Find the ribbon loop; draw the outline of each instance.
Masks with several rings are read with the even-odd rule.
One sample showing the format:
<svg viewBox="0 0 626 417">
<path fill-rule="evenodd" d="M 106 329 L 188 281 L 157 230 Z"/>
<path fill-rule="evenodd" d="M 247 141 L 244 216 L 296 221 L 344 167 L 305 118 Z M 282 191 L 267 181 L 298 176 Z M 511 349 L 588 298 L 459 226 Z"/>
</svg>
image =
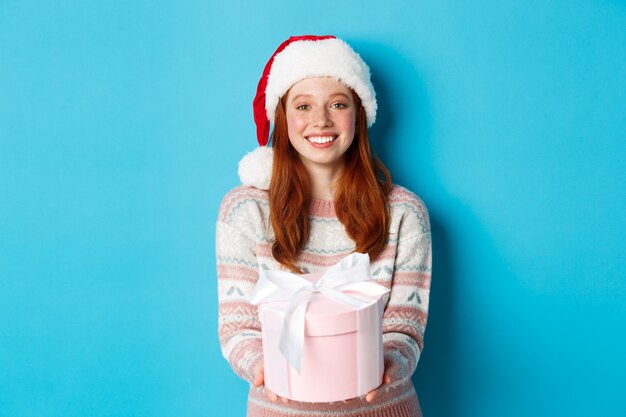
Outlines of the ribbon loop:
<svg viewBox="0 0 626 417">
<path fill-rule="evenodd" d="M 257 305 L 262 303 L 278 301 L 289 301 L 284 317 L 280 333 L 279 350 L 290 365 L 300 374 L 302 353 L 304 343 L 305 315 L 308 305 L 314 293 L 321 293 L 336 301 L 355 309 L 359 309 L 374 303 L 374 300 L 346 293 L 346 291 L 357 292 L 369 296 L 379 296 L 390 292 L 387 288 L 371 281 L 369 255 L 355 252 L 343 258 L 336 264 L 330 267 L 317 281 L 313 283 L 298 275 L 290 272 L 276 270 L 268 271 L 260 269 L 259 278 L 252 295 L 251 303 Z"/>
</svg>

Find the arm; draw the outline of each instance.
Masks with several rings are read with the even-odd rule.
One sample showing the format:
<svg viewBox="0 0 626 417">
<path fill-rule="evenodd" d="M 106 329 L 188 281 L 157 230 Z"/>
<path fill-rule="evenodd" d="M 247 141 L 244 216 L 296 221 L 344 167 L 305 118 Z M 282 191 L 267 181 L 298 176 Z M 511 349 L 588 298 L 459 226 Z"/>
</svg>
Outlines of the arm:
<svg viewBox="0 0 626 417">
<path fill-rule="evenodd" d="M 260 324 L 257 314 L 257 307 L 249 303 L 250 296 L 258 277 L 256 257 L 254 253 L 254 243 L 247 236 L 232 225 L 220 220 L 216 227 L 216 247 L 218 278 L 219 321 L 218 325 L 219 337 L 223 355 L 238 376 L 250 383 L 255 382 L 255 372 L 262 360 L 262 348 Z"/>
<path fill-rule="evenodd" d="M 383 316 L 384 373 L 383 378 L 383 384 L 378 388 L 368 393 L 365 398 L 368 402 L 373 401 L 384 386 L 394 386 L 410 378 L 415 370 L 423 347 L 423 339 L 427 316 L 431 271 L 431 236 L 427 214 L 421 224 L 421 233 L 399 240 L 392 279 L 390 295 Z"/>
<path fill-rule="evenodd" d="M 416 368 L 423 346 L 423 338 L 427 319 L 431 272 L 431 235 L 429 226 L 427 231 L 404 238 L 400 237 L 397 250 L 390 295 L 383 317 L 383 340 L 386 362 L 393 363 L 397 366 L 395 380 L 402 380 L 410 378 Z"/>
</svg>

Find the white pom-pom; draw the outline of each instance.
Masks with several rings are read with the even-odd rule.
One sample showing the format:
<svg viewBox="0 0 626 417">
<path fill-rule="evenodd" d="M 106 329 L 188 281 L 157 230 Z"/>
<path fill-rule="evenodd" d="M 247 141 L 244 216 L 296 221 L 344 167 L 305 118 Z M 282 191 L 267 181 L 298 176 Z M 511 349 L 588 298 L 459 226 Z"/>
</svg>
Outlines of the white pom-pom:
<svg viewBox="0 0 626 417">
<path fill-rule="evenodd" d="M 268 190 L 269 188 L 272 173 L 273 151 L 272 147 L 260 146 L 255 149 L 244 156 L 239 163 L 238 170 L 239 177 L 242 184 L 255 187 L 264 190 Z"/>
</svg>

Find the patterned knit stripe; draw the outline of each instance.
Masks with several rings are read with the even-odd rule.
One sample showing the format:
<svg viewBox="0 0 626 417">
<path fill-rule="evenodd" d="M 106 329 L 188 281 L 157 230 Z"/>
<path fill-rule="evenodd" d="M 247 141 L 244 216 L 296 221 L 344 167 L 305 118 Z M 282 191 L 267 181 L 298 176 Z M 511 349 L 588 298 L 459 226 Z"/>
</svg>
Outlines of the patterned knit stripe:
<svg viewBox="0 0 626 417">
<path fill-rule="evenodd" d="M 248 328 L 251 332 L 255 332 L 254 334 L 258 336 L 260 335 L 260 325 L 256 330 L 253 321 L 257 318 L 253 316 L 245 316 L 237 314 L 227 314 L 220 318 L 219 323 L 220 323 L 219 334 L 224 339 L 227 344 L 231 342 L 231 338 L 239 335 L 243 329 Z M 245 336 L 251 336 L 253 333 L 251 333 Z"/>
<path fill-rule="evenodd" d="M 246 211 L 251 209 L 253 210 L 263 206 L 269 207 L 268 202 L 263 200 L 252 198 L 245 198 L 240 200 L 235 204 L 231 207 L 227 214 L 225 214 L 225 220 L 222 220 L 227 224 L 233 224 L 233 218 L 237 213 L 238 211 L 242 210 Z"/>
<path fill-rule="evenodd" d="M 430 289 L 431 281 L 431 274 L 427 272 L 401 271 L 396 271 L 394 274 L 394 285 L 415 285 L 421 288 Z"/>
<path fill-rule="evenodd" d="M 219 257 L 217 266 L 219 279 L 218 282 L 218 293 L 220 305 L 229 305 L 249 305 L 247 301 L 252 293 L 257 280 L 258 275 L 257 268 L 253 268 L 250 262 L 235 258 Z M 254 308 L 252 313 L 256 315 L 256 308 Z M 233 263 L 225 263 L 226 259 Z"/>
<path fill-rule="evenodd" d="M 423 206 L 417 206 L 414 204 L 404 203 L 399 204 L 390 204 L 391 208 L 399 208 L 400 210 L 409 211 L 413 214 L 418 221 L 420 226 L 421 233 L 425 233 L 430 231 L 430 227 L 429 218 Z"/>
<path fill-rule="evenodd" d="M 220 210 L 226 213 L 230 213 L 233 207 L 245 199 L 251 199 L 266 204 L 268 200 L 268 192 L 251 187 L 245 186 L 240 186 L 234 188 L 227 193 L 223 199 Z M 423 212 L 426 208 L 422 200 L 415 194 L 401 186 L 395 185 L 392 188 L 389 199 L 390 204 L 401 203 L 408 203 L 414 206 L 418 211 Z M 332 202 L 327 203 L 332 204 Z"/>
<path fill-rule="evenodd" d="M 218 275 L 221 279 L 226 280 L 230 280 L 232 279 L 251 282 L 256 283 L 258 276 L 258 268 L 253 268 L 245 264 L 222 264 L 218 263 L 217 267 Z"/>
<path fill-rule="evenodd" d="M 251 383 L 254 378 L 254 368 L 262 358 L 261 332 L 257 307 L 250 304 L 248 300 L 256 282 L 258 265 L 255 258 L 248 255 L 252 252 L 246 251 L 242 252 L 233 246 L 234 242 L 238 244 L 252 244 L 235 229 L 222 221 L 218 221 L 216 247 L 217 257 L 219 312 L 218 333 L 223 354 L 237 375 Z M 238 195 L 244 195 L 239 192 L 232 192 L 223 202 L 221 209 L 228 212 L 228 207 L 236 207 Z M 219 219 L 225 218 L 221 210 Z"/>
<path fill-rule="evenodd" d="M 323 218 L 325 217 L 317 215 L 309 215 L 309 220 L 314 223 L 329 224 L 335 224 L 339 226 L 340 222 L 336 217 L 332 217 L 328 216 L 328 218 Z"/>
<path fill-rule="evenodd" d="M 430 225 L 428 211 L 423 201 L 416 195 L 405 188 L 400 186 L 394 186 L 390 195 L 390 205 L 392 208 L 400 208 L 402 207 L 407 208 L 415 214 L 419 220 L 420 225 L 423 233 L 430 231 Z"/>
<path fill-rule="evenodd" d="M 391 190 L 389 197 L 389 203 L 391 208 L 405 206 L 420 214 L 423 218 L 427 218 L 425 215 L 425 206 L 422 200 L 414 194 L 401 186 L 394 185 Z M 310 215 L 317 219 L 324 220 L 338 221 L 335 212 L 332 201 L 312 200 L 309 210 Z"/>
<path fill-rule="evenodd" d="M 311 216 L 320 221 L 338 222 L 335 211 L 333 202 L 329 201 L 316 199 L 312 199 L 308 208 L 308 211 Z"/>
<path fill-rule="evenodd" d="M 395 295 L 389 299 L 388 306 L 393 307 L 412 309 L 416 309 L 426 313 L 428 310 L 429 288 L 422 288 L 404 285 L 401 286 L 394 283 L 393 288 Z"/>
<path fill-rule="evenodd" d="M 251 338 L 249 339 L 240 341 L 239 343 L 235 344 L 233 348 L 229 353 L 224 355 L 228 360 L 230 365 L 238 376 L 252 384 L 255 378 L 254 371 L 255 366 L 262 360 L 262 347 L 261 340 L 257 338 Z"/>
<path fill-rule="evenodd" d="M 406 202 L 414 203 L 416 207 L 421 207 L 425 209 L 425 205 L 423 201 L 415 194 L 407 189 L 403 187 L 395 184 L 392 188 L 389 199 L 389 203 Z"/>
<path fill-rule="evenodd" d="M 234 215 L 241 210 L 254 212 L 258 213 L 259 207 L 268 207 L 267 197 L 267 193 L 253 188 L 245 187 L 239 187 L 228 193 L 220 209 L 219 220 L 227 224 L 232 224 Z M 430 226 L 427 211 L 421 200 L 413 194 L 397 186 L 397 191 L 392 193 L 395 202 L 391 202 L 392 219 L 403 215 L 407 210 L 411 211 L 419 223 L 421 232 L 424 233 L 430 230 Z M 353 245 L 332 249 L 318 249 L 313 239 L 303 251 L 319 255 L 331 255 L 347 252 L 353 250 Z M 314 217 L 310 217 L 311 222 L 321 222 L 328 221 L 339 224 L 338 219 L 323 219 Z M 271 244 L 272 240 L 261 236 L 254 237 Z M 389 238 L 391 244 L 396 243 L 395 238 L 392 234 Z"/>
<path fill-rule="evenodd" d="M 235 324 L 221 327 L 219 334 L 223 356 L 231 362 L 235 359 L 233 356 L 233 351 L 243 343 L 247 343 L 258 344 L 261 348 L 261 334 L 259 330 L 248 330 L 236 329 Z"/>
<path fill-rule="evenodd" d="M 402 333 L 396 332 L 392 332 L 383 334 L 383 343 L 387 351 L 392 350 L 406 351 L 408 348 L 411 352 L 405 355 L 407 359 L 411 358 L 415 360 L 414 366 L 416 365 L 418 360 L 421 353 L 421 346 L 409 335 Z"/>
<path fill-rule="evenodd" d="M 330 249 L 324 252 L 327 253 L 312 253 L 304 252 L 299 255 L 298 260 L 298 264 L 302 265 L 306 265 L 308 264 L 320 267 L 327 267 L 332 266 L 352 251 L 354 247 L 347 249 L 341 249 L 336 250 Z M 257 256 L 265 258 L 272 258 L 271 244 L 258 244 L 256 247 L 256 252 Z"/>
<path fill-rule="evenodd" d="M 263 191 L 252 187 L 241 186 L 230 191 L 224 198 L 220 210 L 218 219 L 230 225 L 234 212 L 243 209 L 251 208 L 255 209 L 260 206 L 264 206 L 269 207 L 267 191 Z M 428 222 L 428 212 L 422 200 L 414 194 L 402 187 L 398 186 L 393 186 L 390 195 L 390 205 L 393 214 L 395 208 L 406 208 L 410 210 L 418 217 L 423 232 L 430 230 L 430 226 Z M 324 221 L 324 218 L 328 218 L 332 221 L 337 221 L 333 216 L 334 211 L 329 211 L 325 209 L 321 212 L 313 217 L 313 221 Z"/>
<path fill-rule="evenodd" d="M 396 332 L 388 332 L 383 334 L 383 344 L 386 346 L 410 346 L 417 350 L 418 346 L 417 345 L 410 335 L 404 333 Z"/>
<path fill-rule="evenodd" d="M 354 246 L 345 248 L 329 249 L 317 252 L 305 251 L 300 254 L 298 258 L 298 265 L 311 266 L 325 268 L 332 266 L 348 254 L 354 250 Z M 382 272 L 382 264 L 386 261 L 392 262 L 395 255 L 396 245 L 388 245 L 379 256 L 376 261 Z M 263 243 L 255 246 L 257 256 L 265 258 L 272 258 L 272 253 L 271 251 L 272 245 L 268 243 Z M 373 275 L 378 275 L 375 268 L 372 269 Z"/>
<path fill-rule="evenodd" d="M 383 342 L 386 359 L 392 358 L 400 367 L 399 371 L 400 375 L 405 375 L 408 379 L 414 373 L 421 354 L 422 347 L 410 337 L 400 333 L 386 333 Z"/>
<path fill-rule="evenodd" d="M 393 332 L 402 333 L 410 336 L 417 343 L 421 351 L 423 344 L 424 331 L 428 316 L 426 312 L 411 308 L 399 307 L 395 307 L 392 314 L 386 314 L 382 321 L 383 333 L 389 333 Z"/>
<path fill-rule="evenodd" d="M 238 204 L 241 199 L 243 193 L 243 189 L 240 187 L 238 187 L 233 189 L 226 194 L 222 200 L 219 211 L 218 216 L 218 221 L 222 222 L 226 222 L 227 217 L 232 211 L 232 207 Z"/>
<path fill-rule="evenodd" d="M 252 367 L 262 358 L 261 327 L 258 318 L 258 312 L 257 307 L 245 301 L 226 301 L 227 296 L 220 295 L 218 333 L 223 355 L 229 362 L 237 375 L 250 382 L 254 379 Z"/>
<path fill-rule="evenodd" d="M 238 280 L 240 279 L 226 279 L 218 281 L 218 292 L 220 299 L 220 303 L 224 303 L 243 302 L 247 303 L 255 287 L 256 283 L 247 279 Z"/>
<path fill-rule="evenodd" d="M 425 272 L 431 272 L 431 267 L 429 263 L 428 265 L 422 264 L 417 264 L 419 265 L 415 265 L 405 266 L 404 265 L 396 267 L 396 271 L 400 271 Z"/>
<path fill-rule="evenodd" d="M 248 417 L 421 417 L 420 407 L 414 390 L 411 384 L 404 384 L 394 389 L 390 388 L 387 392 L 380 393 L 381 400 L 373 403 L 367 403 L 362 400 L 354 399 L 347 402 L 338 402 L 326 404 L 322 403 L 314 403 L 290 402 L 285 403 L 279 402 L 272 403 L 267 400 L 262 390 L 252 389 L 248 404 Z"/>
<path fill-rule="evenodd" d="M 249 260 L 247 259 L 237 257 L 217 255 L 217 259 L 216 257 L 218 267 L 222 265 L 229 265 L 227 264 L 238 266 L 246 266 L 253 270 L 257 270 L 258 266 L 254 259 Z"/>
<path fill-rule="evenodd" d="M 259 336 L 261 328 L 258 319 L 256 306 L 243 302 L 232 302 L 230 303 L 220 303 L 219 308 L 219 328 L 218 330 L 220 338 L 226 343 L 231 343 L 230 338 L 236 336 L 237 332 L 253 334 Z"/>
<path fill-rule="evenodd" d="M 385 315 L 383 319 L 383 332 L 401 332 L 417 338 L 422 336 L 422 330 L 426 323 L 428 316 L 427 312 L 422 310 L 410 307 L 398 306 L 394 306 L 393 312 Z"/>
<path fill-rule="evenodd" d="M 234 211 L 246 203 L 267 205 L 267 191 L 263 191 L 252 187 L 240 186 L 229 191 L 223 199 L 219 211 L 218 220 L 229 224 L 228 219 Z"/>
<path fill-rule="evenodd" d="M 385 351 L 388 352 L 394 350 L 401 352 L 410 362 L 411 367 L 410 372 L 407 376 L 411 376 L 416 366 L 423 349 L 422 339 L 416 341 L 410 334 L 399 332 L 388 332 L 383 334 L 383 343 L 385 347 Z"/>
</svg>

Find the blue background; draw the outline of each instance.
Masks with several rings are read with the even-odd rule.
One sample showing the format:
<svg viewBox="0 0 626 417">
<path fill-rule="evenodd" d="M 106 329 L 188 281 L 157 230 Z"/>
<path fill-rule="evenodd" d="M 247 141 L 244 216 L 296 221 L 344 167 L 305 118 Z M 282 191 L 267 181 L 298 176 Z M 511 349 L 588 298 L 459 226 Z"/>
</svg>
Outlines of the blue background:
<svg viewBox="0 0 626 417">
<path fill-rule="evenodd" d="M 237 184 L 236 162 L 256 145 L 251 103 L 263 66 L 278 44 L 292 34 L 334 34 L 348 41 L 371 66 L 381 109 L 370 136 L 396 181 L 419 194 L 430 208 L 434 238 L 434 266 L 430 315 L 423 355 L 414 378 L 426 416 L 624 416 L 626 269 L 626 4 L 622 1 L 392 1 L 366 5 L 363 1 L 309 2 L 178 1 L 110 2 L 0 0 L 0 416 L 243 416 L 248 386 L 234 375 L 221 355 L 217 337 L 216 272 L 214 256 L 214 228 L 219 202 L 226 191 Z"/>
</svg>

